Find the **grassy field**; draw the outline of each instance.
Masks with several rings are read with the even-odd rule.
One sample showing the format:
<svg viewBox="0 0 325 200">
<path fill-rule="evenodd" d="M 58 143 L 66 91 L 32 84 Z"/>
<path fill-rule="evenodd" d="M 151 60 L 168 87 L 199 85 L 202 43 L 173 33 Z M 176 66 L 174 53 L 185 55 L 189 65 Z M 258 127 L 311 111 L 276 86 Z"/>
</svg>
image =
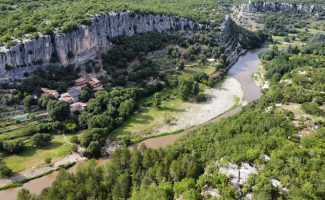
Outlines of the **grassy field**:
<svg viewBox="0 0 325 200">
<path fill-rule="evenodd" d="M 153 107 L 143 108 L 140 112 L 135 114 L 128 119 L 125 123 L 114 131 L 110 137 L 113 139 L 120 139 L 126 136 L 130 137 L 133 142 L 137 141 L 144 137 L 156 134 L 151 131 L 155 128 L 158 128 L 166 123 L 172 123 L 176 119 L 172 117 L 183 111 L 184 104 L 180 99 L 176 98 L 171 100 L 165 101 L 162 102 L 161 108 L 157 109 Z"/>
<path fill-rule="evenodd" d="M 34 126 L 40 123 L 36 121 L 32 122 L 29 122 L 23 125 L 19 126 L 18 125 L 19 129 L 0 134 L 0 139 L 10 139 L 17 138 L 25 136 L 28 130 L 34 127 L 36 127 Z"/>
<path fill-rule="evenodd" d="M 277 42 L 278 43 L 277 46 L 281 49 L 287 48 L 289 44 L 293 46 L 300 46 L 305 44 L 306 43 L 297 39 L 294 41 L 287 42 L 285 41 L 285 37 L 283 36 L 272 36 L 273 41 Z M 289 38 L 290 36 L 291 35 L 297 35 L 295 34 L 289 34 Z"/>
<path fill-rule="evenodd" d="M 54 160 L 61 158 L 69 154 L 73 145 L 69 141 L 72 135 L 62 135 L 54 134 L 52 142 L 50 145 L 40 149 L 33 147 L 30 141 L 30 134 L 34 134 L 36 129 L 38 125 L 50 123 L 48 118 L 41 119 L 37 119 L 27 118 L 18 122 L 13 118 L 19 115 L 14 115 L 1 118 L 0 124 L 2 125 L 0 129 L 3 133 L 0 133 L 0 140 L 4 140 L 20 139 L 24 141 L 24 146 L 22 151 L 18 154 L 12 154 L 0 153 L 0 157 L 2 162 L 3 162 L 11 169 L 15 172 L 19 172 L 27 169 L 36 167 L 41 165 L 45 163 L 45 158 L 51 158 Z M 36 112 L 32 113 L 27 114 L 32 115 L 45 114 L 42 112 Z"/>
<path fill-rule="evenodd" d="M 207 64 L 203 66 L 198 66 L 198 64 L 196 63 L 191 63 L 187 65 L 186 66 L 186 67 L 183 72 L 184 75 L 194 75 L 194 74 L 202 72 L 207 74 L 210 75 L 214 73 L 215 72 L 215 68 L 208 64 Z"/>
<path fill-rule="evenodd" d="M 309 27 L 305 27 L 308 29 L 297 28 L 295 29 L 299 32 L 294 34 L 289 34 L 288 36 L 290 39 L 289 43 L 288 41 L 285 41 L 285 37 L 283 36 L 274 36 L 273 34 L 272 39 L 276 42 L 278 42 L 277 46 L 282 49 L 287 47 L 289 44 L 293 46 L 301 46 L 306 44 L 306 42 L 304 41 L 299 40 L 298 35 L 300 33 L 304 33 L 310 37 L 313 35 L 323 31 L 325 25 L 324 22 L 313 21 Z M 295 41 L 290 38 L 295 37 Z"/>
<path fill-rule="evenodd" d="M 111 139 L 120 139 L 126 136 L 130 138 L 132 142 L 136 142 L 144 138 L 158 135 L 153 130 L 161 127 L 167 124 L 173 123 L 173 121 L 177 120 L 175 117 L 185 110 L 186 106 L 190 105 L 186 102 L 184 102 L 178 98 L 174 95 L 171 95 L 172 91 L 167 90 L 162 93 L 162 97 L 166 95 L 171 96 L 168 100 L 162 102 L 160 108 L 148 107 L 144 107 L 137 113 L 133 115 L 110 135 Z M 193 63 L 186 64 L 185 68 L 181 74 L 181 76 L 189 76 L 201 72 L 211 75 L 215 70 L 214 66 L 209 65 L 201 66 L 197 66 L 197 63 L 193 62 Z M 151 102 L 151 96 L 142 100 L 141 104 L 146 104 L 145 102 Z M 201 90 L 206 90 L 208 86 L 200 85 Z M 165 133 L 159 133 L 162 134 L 167 134 Z"/>
<path fill-rule="evenodd" d="M 73 135 L 55 135 L 52 141 L 51 145 L 41 149 L 34 148 L 29 141 L 24 147 L 23 151 L 16 155 L 6 155 L 0 154 L 3 159 L 2 161 L 10 168 L 15 172 L 19 172 L 27 169 L 36 167 L 41 165 L 45 163 L 44 158 L 52 158 L 52 160 L 57 160 L 55 159 L 61 158 L 67 155 L 71 152 L 72 144 L 68 141 Z"/>
<path fill-rule="evenodd" d="M 320 116 L 316 116 L 308 114 L 303 110 L 301 108 L 301 104 L 293 103 L 289 103 L 291 104 L 282 105 L 281 108 L 288 110 L 294 114 L 294 118 L 301 121 L 305 120 L 307 120 L 303 118 L 307 118 L 311 120 L 312 121 L 317 121 L 322 120 L 320 121 L 325 121 L 325 118 Z"/>
</svg>

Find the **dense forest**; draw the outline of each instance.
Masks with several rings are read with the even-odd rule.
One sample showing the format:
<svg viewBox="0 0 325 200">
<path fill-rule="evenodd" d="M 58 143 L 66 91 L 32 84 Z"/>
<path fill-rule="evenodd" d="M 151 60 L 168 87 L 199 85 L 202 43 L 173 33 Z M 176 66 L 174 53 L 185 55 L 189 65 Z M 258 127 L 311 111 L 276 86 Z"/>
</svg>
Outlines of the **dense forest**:
<svg viewBox="0 0 325 200">
<path fill-rule="evenodd" d="M 270 87 L 264 91 L 264 95 L 254 103 L 244 108 L 242 112 L 233 117 L 203 127 L 190 133 L 175 144 L 165 149 L 153 150 L 143 147 L 130 151 L 124 147 L 114 153 L 112 161 L 101 168 L 91 161 L 80 167 L 76 174 L 71 174 L 62 170 L 52 186 L 42 192 L 41 196 L 35 196 L 23 189 L 19 194 L 18 199 L 112 199 L 173 199 L 177 198 L 188 199 L 201 199 L 203 195 L 208 199 L 214 199 L 209 192 L 212 189 L 217 192 L 221 199 L 236 199 L 251 195 L 256 199 L 322 199 L 325 194 L 324 188 L 322 183 L 325 177 L 324 148 L 324 120 L 316 117 L 324 115 L 324 72 L 325 46 L 321 44 L 312 44 L 299 48 L 290 46 L 284 50 L 280 50 L 275 46 L 269 51 L 260 56 L 266 73 L 265 80 L 270 82 Z M 255 168 L 258 173 L 251 175 L 246 182 L 236 185 L 219 170 L 230 163 L 240 166 L 247 163 Z M 312 124 L 298 126 L 293 123 L 296 113 L 289 111 L 285 106 L 298 102 L 312 120 Z M 308 126 L 314 126 L 307 135 L 299 135 L 300 130 L 305 130 Z"/>
</svg>

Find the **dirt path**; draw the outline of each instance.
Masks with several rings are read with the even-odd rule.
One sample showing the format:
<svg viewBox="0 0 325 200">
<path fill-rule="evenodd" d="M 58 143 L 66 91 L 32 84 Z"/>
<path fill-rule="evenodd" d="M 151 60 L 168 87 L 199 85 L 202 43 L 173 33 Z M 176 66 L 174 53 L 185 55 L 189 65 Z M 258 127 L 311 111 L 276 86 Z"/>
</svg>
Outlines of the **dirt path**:
<svg viewBox="0 0 325 200">
<path fill-rule="evenodd" d="M 14 176 L 8 179 L 1 179 L 0 182 L 0 187 L 3 187 L 11 184 L 15 182 L 21 182 L 38 177 L 42 175 L 58 169 L 62 166 L 65 165 L 74 163 L 78 161 L 84 160 L 86 159 L 85 157 L 81 157 L 78 153 L 73 153 L 61 159 L 55 161 L 51 164 L 40 167 L 33 169 L 28 169 L 22 172 L 21 172 Z"/>
<path fill-rule="evenodd" d="M 66 143 L 73 145 L 73 143 L 72 143 L 67 139 L 65 134 L 62 134 L 64 139 Z"/>
</svg>

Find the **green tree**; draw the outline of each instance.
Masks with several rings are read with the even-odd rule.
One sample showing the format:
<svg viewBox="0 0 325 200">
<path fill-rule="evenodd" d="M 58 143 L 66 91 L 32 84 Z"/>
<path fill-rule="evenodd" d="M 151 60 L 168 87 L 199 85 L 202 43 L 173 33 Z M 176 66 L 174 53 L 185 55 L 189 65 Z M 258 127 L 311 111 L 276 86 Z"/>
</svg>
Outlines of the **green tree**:
<svg viewBox="0 0 325 200">
<path fill-rule="evenodd" d="M 253 191 L 253 199 L 263 199 L 268 200 L 276 199 L 277 195 L 278 197 L 278 192 L 276 188 L 273 187 L 271 183 L 268 179 L 264 177 L 260 177 L 256 185 L 254 186 Z"/>
<path fill-rule="evenodd" d="M 184 70 L 185 65 L 184 62 L 179 60 L 178 62 L 177 60 L 176 66 L 177 70 L 181 71 Z"/>
<path fill-rule="evenodd" d="M 3 178 L 7 178 L 11 176 L 12 176 L 13 173 L 11 169 L 4 164 L 2 163 L 0 163 L 0 178 L 5 179 Z"/>
<path fill-rule="evenodd" d="M 43 93 L 39 100 L 40 105 L 42 108 L 46 108 L 49 101 L 54 100 L 56 99 L 53 97 L 53 95 L 46 93 L 44 95 Z"/>
<path fill-rule="evenodd" d="M 134 106 L 134 101 L 130 99 L 128 99 L 126 100 L 120 104 L 119 109 L 118 107 L 119 116 L 126 118 L 128 116 L 133 112 Z"/>
<path fill-rule="evenodd" d="M 33 135 L 31 139 L 32 145 L 36 147 L 37 148 L 41 148 L 50 144 L 53 137 L 49 134 L 38 133 L 34 135 Z"/>
<path fill-rule="evenodd" d="M 184 200 L 198 200 L 202 199 L 201 195 L 194 189 L 191 189 L 184 191 L 182 195 Z"/>
<path fill-rule="evenodd" d="M 17 199 L 18 200 L 37 200 L 37 199 L 36 195 L 30 193 L 27 189 L 24 188 L 22 189 L 18 192 Z"/>
<path fill-rule="evenodd" d="M 88 157 L 95 157 L 95 158 L 100 156 L 101 154 L 101 146 L 99 142 L 97 141 L 92 141 L 87 148 L 86 155 Z"/>
<path fill-rule="evenodd" d="M 27 113 L 28 112 L 30 111 L 30 107 L 31 107 L 34 101 L 34 99 L 32 95 L 27 95 L 23 100 L 24 109 Z"/>
<path fill-rule="evenodd" d="M 91 86 L 88 85 L 88 86 L 84 88 L 80 91 L 79 98 L 79 99 L 83 101 L 87 101 L 92 98 L 94 98 L 94 91 Z"/>
<path fill-rule="evenodd" d="M 191 178 L 187 178 L 183 179 L 179 182 L 175 182 L 174 185 L 174 191 L 176 195 L 176 196 L 180 196 L 181 195 L 185 192 L 191 189 L 194 189 L 195 187 L 195 180 Z"/>
<path fill-rule="evenodd" d="M 172 200 L 173 198 L 172 184 L 168 182 L 165 182 L 158 185 L 157 185 L 154 183 L 152 184 L 148 187 L 143 187 L 138 191 L 133 193 L 131 199 L 132 200 L 140 200 L 138 199 L 145 200 L 153 200 L 151 199 L 160 200 Z"/>
<path fill-rule="evenodd" d="M 22 149 L 24 144 L 22 140 L 18 139 L 16 140 L 7 140 L 3 142 L 2 146 L 3 150 L 9 153 L 17 153 L 21 152 Z"/>
<path fill-rule="evenodd" d="M 80 140 L 79 140 L 78 136 L 75 135 L 71 137 L 70 142 L 74 143 L 75 144 L 80 144 Z"/>
<path fill-rule="evenodd" d="M 178 94 L 182 100 L 186 100 L 191 97 L 198 94 L 199 90 L 199 86 L 197 82 L 192 78 L 188 78 L 180 77 L 178 80 L 178 86 L 177 91 L 178 89 Z"/>
<path fill-rule="evenodd" d="M 67 102 L 61 101 L 51 100 L 53 101 L 49 101 L 47 105 L 47 110 L 48 114 L 52 121 L 63 121 L 68 118 L 70 114 L 70 110 L 69 105 Z"/>
<path fill-rule="evenodd" d="M 114 125 L 114 119 L 112 117 L 105 113 L 98 115 L 96 115 L 92 117 L 88 120 L 88 127 L 89 129 L 98 128 L 108 128 L 109 130 L 113 129 Z"/>
<path fill-rule="evenodd" d="M 303 103 L 301 107 L 307 114 L 315 115 L 320 116 L 325 116 L 325 112 L 321 109 L 319 108 L 318 104 L 310 102 L 306 102 L 308 103 Z"/>
<path fill-rule="evenodd" d="M 78 128 L 76 123 L 74 121 L 70 120 L 69 121 L 65 121 L 64 124 L 64 132 L 67 133 L 75 133 L 77 129 Z"/>
<path fill-rule="evenodd" d="M 114 199 L 127 199 L 130 193 L 131 187 L 131 178 L 128 173 L 123 173 L 118 176 L 113 188 L 112 193 L 112 197 L 113 195 Z"/>
</svg>

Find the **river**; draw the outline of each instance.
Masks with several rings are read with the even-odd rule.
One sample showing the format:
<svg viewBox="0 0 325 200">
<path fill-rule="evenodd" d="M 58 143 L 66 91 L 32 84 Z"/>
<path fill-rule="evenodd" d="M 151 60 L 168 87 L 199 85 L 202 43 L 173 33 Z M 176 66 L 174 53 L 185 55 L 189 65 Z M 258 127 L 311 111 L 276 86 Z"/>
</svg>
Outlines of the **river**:
<svg viewBox="0 0 325 200">
<path fill-rule="evenodd" d="M 248 103 L 260 97 L 261 93 L 260 89 L 255 83 L 252 79 L 252 74 L 258 71 L 259 61 L 258 55 L 268 49 L 262 47 L 261 49 L 251 50 L 241 55 L 237 62 L 229 69 L 228 74 L 229 77 L 232 77 L 239 81 L 244 92 L 244 98 Z M 23 186 L 0 191 L 0 199 L 8 200 L 12 200 L 16 199 L 17 193 L 23 188 L 27 189 L 31 192 L 36 194 L 40 194 L 43 189 L 49 187 L 54 182 L 58 172 L 56 171 L 52 173 L 39 178 L 35 179 L 23 184 Z M 182 136 L 189 132 L 187 131 L 181 133 L 173 135 L 169 135 L 145 140 L 136 145 L 138 146 L 144 144 L 149 147 L 155 149 L 159 148 L 164 147 L 173 143 Z M 237 108 L 229 111 L 208 122 L 207 123 L 231 116 L 239 112 L 243 107 L 239 106 Z M 79 163 L 68 169 L 68 171 L 74 173 L 76 170 Z M 97 161 L 99 164 L 103 164 L 107 162 L 107 159 L 101 159 Z M 194 127 L 189 130 L 193 130 L 198 127 Z"/>
</svg>

